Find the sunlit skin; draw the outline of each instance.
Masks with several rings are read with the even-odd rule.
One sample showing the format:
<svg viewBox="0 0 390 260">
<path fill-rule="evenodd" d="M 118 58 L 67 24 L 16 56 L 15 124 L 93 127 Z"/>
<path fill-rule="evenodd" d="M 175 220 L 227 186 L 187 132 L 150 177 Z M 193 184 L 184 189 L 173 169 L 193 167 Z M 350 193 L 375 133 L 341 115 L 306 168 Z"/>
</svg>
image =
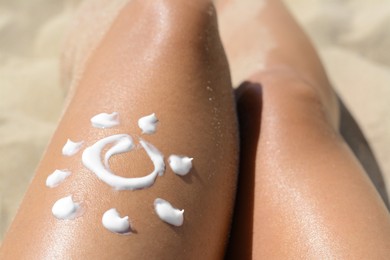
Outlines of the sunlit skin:
<svg viewBox="0 0 390 260">
<path fill-rule="evenodd" d="M 82 78 L 37 170 L 16 217 L 3 242 L 0 259 L 61 259 L 171 259 L 179 256 L 184 259 L 215 259 L 223 256 L 229 230 L 234 200 L 238 163 L 238 135 L 233 94 L 227 62 L 219 39 L 214 8 L 208 1 L 201 1 L 191 4 L 168 0 L 164 1 L 132 1 L 122 10 L 104 39 L 89 60 Z M 68 158 L 61 155 L 61 150 L 68 137 L 75 141 L 84 140 L 84 148 L 104 137 L 119 133 L 129 133 L 139 146 L 139 136 L 155 146 L 165 155 L 166 163 L 170 154 L 188 155 L 194 158 L 192 171 L 185 176 L 175 175 L 168 165 L 164 175 L 157 178 L 155 184 L 147 189 L 132 191 L 117 191 L 100 180 L 81 164 L 81 152 Z M 137 148 L 130 152 L 113 156 L 110 161 L 112 171 L 121 176 L 144 176 L 152 172 L 153 166 L 143 149 Z M 134 232 L 127 236 L 115 234 L 104 228 L 101 222 L 102 214 L 110 208 L 116 208 L 121 214 L 129 216 Z M 154 211 L 153 201 L 158 197 L 167 200 L 176 207 L 184 210 L 184 224 L 176 228 L 160 220 Z M 70 194 L 82 205 L 83 215 L 73 220 L 57 220 L 50 211 L 56 200 Z M 90 118 L 101 112 L 119 112 L 120 126 L 104 129 L 92 128 Z M 156 134 L 142 135 L 137 123 L 139 118 L 155 112 L 159 122 Z M 56 169 L 69 169 L 73 174 L 56 188 L 50 189 L 45 186 L 46 177 Z"/>
<path fill-rule="evenodd" d="M 238 63 L 246 53 L 258 53 L 257 58 L 266 57 L 261 71 L 253 65 L 253 70 L 247 69 L 250 75 L 239 80 L 248 82 L 241 85 L 238 91 L 238 109 L 240 118 L 242 143 L 240 181 L 235 220 L 233 226 L 231 243 L 227 255 L 232 259 L 252 258 L 257 259 L 387 259 L 390 252 L 390 217 L 383 202 L 358 161 L 339 133 L 340 117 L 338 102 L 324 70 L 314 49 L 307 38 L 280 1 L 258 1 L 257 11 L 253 11 L 254 1 L 219 1 L 217 7 L 221 20 L 221 35 L 230 64 Z M 245 5 L 253 16 L 229 18 L 238 23 L 234 28 L 227 26 L 224 19 L 230 19 L 222 14 L 229 11 L 232 6 Z M 272 43 L 271 48 L 267 45 L 260 46 L 246 42 L 260 43 L 265 34 L 263 41 Z"/>
<path fill-rule="evenodd" d="M 217 1 L 215 9 L 210 1 L 134 0 L 125 6 L 104 38 L 88 60 L 82 77 L 72 96 L 68 105 L 0 250 L 0 259 L 50 259 L 63 258 L 86 259 L 221 259 L 225 255 L 232 259 L 385 259 L 390 253 L 390 218 L 383 202 L 361 166 L 339 133 L 340 117 L 338 102 L 315 50 L 280 1 L 271 0 L 255 6 L 246 1 Z M 137 142 L 139 136 L 156 146 L 167 157 L 173 153 L 193 157 L 193 169 L 185 176 L 178 176 L 168 167 L 151 188 L 134 191 L 116 191 L 101 181 L 81 164 L 81 151 L 73 157 L 62 157 L 61 150 L 67 138 L 86 141 L 83 149 L 104 137 L 120 133 L 131 134 Z M 110 162 L 112 171 L 122 176 L 144 176 L 152 171 L 152 164 L 142 148 L 131 152 L 113 156 Z M 50 212 L 55 200 L 73 193 L 75 201 L 82 203 L 83 215 L 71 221 L 56 220 Z M 113 234 L 101 225 L 103 212 L 114 207 L 123 215 L 128 215 L 134 232 L 127 236 Z M 180 227 L 174 227 L 161 221 L 154 212 L 153 202 L 159 196 L 184 211 L 184 224 Z M 103 130 L 91 127 L 90 117 L 102 112 L 119 112 L 120 126 Z M 160 122 L 154 135 L 142 135 L 137 123 L 138 118 L 155 112 Z M 53 170 L 68 168 L 73 174 L 53 190 L 45 187 L 45 179 Z M 265 60 L 261 67 L 249 66 L 239 73 L 235 70 L 248 54 L 255 55 L 251 64 L 256 65 L 257 58 Z M 247 18 L 234 16 L 233 5 L 251 9 Z M 236 92 L 236 104 L 234 100 L 227 59 L 235 82 L 243 82 Z M 239 165 L 239 178 L 233 225 L 232 218 Z M 216 12 L 219 16 L 222 44 L 219 37 Z M 273 45 L 260 44 L 265 36 Z M 256 33 L 257 29 L 266 29 L 268 34 Z"/>
</svg>

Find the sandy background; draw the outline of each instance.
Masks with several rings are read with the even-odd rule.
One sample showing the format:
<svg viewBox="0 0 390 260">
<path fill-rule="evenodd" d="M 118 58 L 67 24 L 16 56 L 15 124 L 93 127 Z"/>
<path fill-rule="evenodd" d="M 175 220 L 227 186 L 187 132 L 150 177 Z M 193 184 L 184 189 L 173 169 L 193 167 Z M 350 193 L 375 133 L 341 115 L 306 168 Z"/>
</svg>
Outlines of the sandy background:
<svg viewBox="0 0 390 260">
<path fill-rule="evenodd" d="M 54 130 L 64 101 L 64 93 L 60 85 L 59 60 L 65 33 L 78 5 L 82 1 L 76 0 L 0 0 L 0 221 L 0 240 L 13 217 L 46 144 Z M 390 6 L 389 0 L 287 0 L 286 2 L 295 16 L 309 34 L 318 49 L 328 71 L 329 75 L 337 90 L 360 124 L 370 143 L 385 175 L 386 182 L 390 184 Z"/>
</svg>

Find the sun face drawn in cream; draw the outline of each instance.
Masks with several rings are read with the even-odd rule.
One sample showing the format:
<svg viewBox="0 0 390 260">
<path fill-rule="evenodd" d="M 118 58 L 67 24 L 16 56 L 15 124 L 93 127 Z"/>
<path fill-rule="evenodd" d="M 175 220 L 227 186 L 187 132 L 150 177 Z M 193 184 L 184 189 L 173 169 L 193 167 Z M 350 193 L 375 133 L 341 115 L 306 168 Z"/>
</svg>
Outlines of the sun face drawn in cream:
<svg viewBox="0 0 390 260">
<path fill-rule="evenodd" d="M 103 138 L 85 149 L 82 155 L 82 162 L 85 167 L 94 173 L 95 173 L 98 178 L 110 186 L 117 190 L 130 190 L 143 189 L 151 186 L 155 181 L 158 175 L 162 176 L 165 170 L 165 165 L 163 155 L 152 145 L 140 139 L 140 144 L 144 149 L 154 165 L 154 170 L 149 174 L 143 177 L 126 178 L 116 175 L 107 168 L 102 162 L 100 156 L 103 149 L 106 145 L 114 143 L 111 154 L 114 154 L 131 150 L 134 146 L 132 138 L 126 134 L 118 134 Z M 105 161 L 108 163 L 109 157 L 105 156 Z"/>
<path fill-rule="evenodd" d="M 119 125 L 119 117 L 117 112 L 114 112 L 110 114 L 106 113 L 101 113 L 96 115 L 90 119 L 91 122 L 93 127 L 98 128 L 102 128 L 102 129 L 106 128 L 110 128 Z"/>
<path fill-rule="evenodd" d="M 62 154 L 65 156 L 72 156 L 76 154 L 81 148 L 84 142 L 85 141 L 75 142 L 71 141 L 73 140 L 67 139 L 67 141 L 65 145 L 63 146 L 62 150 Z"/>
<path fill-rule="evenodd" d="M 160 198 L 156 198 L 154 202 L 154 208 L 156 213 L 161 220 L 167 223 L 178 227 L 182 225 L 184 221 L 184 210 L 180 210 L 175 208 L 167 201 Z"/>
<path fill-rule="evenodd" d="M 187 174 L 191 171 L 192 165 L 192 160 L 194 159 L 186 156 L 172 155 L 170 155 L 168 159 L 168 162 L 173 172 L 177 174 L 178 175 L 183 176 Z"/>
<path fill-rule="evenodd" d="M 157 125 L 159 121 L 156 116 L 155 113 L 152 113 L 152 114 L 142 117 L 138 120 L 138 125 L 140 129 L 141 129 L 143 134 L 152 134 L 156 132 L 157 126 Z"/>
<path fill-rule="evenodd" d="M 85 149 L 82 154 L 82 162 L 85 167 L 91 171 L 101 180 L 110 186 L 117 190 L 134 190 L 147 188 L 154 184 L 157 176 L 162 176 L 165 171 L 165 164 L 163 155 L 156 147 L 139 137 L 139 142 L 152 162 L 154 167 L 153 171 L 147 175 L 142 177 L 127 178 L 116 175 L 110 170 L 109 159 L 114 155 L 132 151 L 135 147 L 133 139 L 129 134 L 115 134 L 101 139 Z M 154 209 L 159 218 L 165 222 L 175 226 L 182 226 L 184 219 L 184 210 L 175 209 L 168 201 L 158 198 L 154 202 Z M 104 213 L 102 217 L 102 223 L 105 228 L 114 233 L 123 234 L 130 234 L 132 231 L 128 216 L 121 217 L 119 213 L 115 208 L 111 208 Z M 81 208 L 79 203 L 74 202 L 71 195 L 58 199 L 54 204 L 52 208 L 53 215 L 58 219 L 73 219 L 81 215 Z M 178 175 L 184 176 L 189 173 L 192 167 L 192 158 L 186 156 L 172 155 L 168 159 L 171 169 Z M 111 114 L 101 113 L 91 118 L 92 126 L 99 128 L 105 128 L 112 127 L 119 124 L 118 113 L 115 112 Z M 145 134 L 152 134 L 156 132 L 158 120 L 154 113 L 139 119 L 138 125 Z M 56 170 L 46 179 L 46 186 L 52 188 L 57 186 L 71 174 L 68 170 Z M 63 156 L 71 156 L 77 153 L 81 148 L 84 142 L 74 142 L 69 139 L 62 149 Z M 101 157 L 104 149 L 107 145 L 111 145 L 106 151 L 104 157 Z"/>
<path fill-rule="evenodd" d="M 52 213 L 57 219 L 68 220 L 73 219 L 79 216 L 80 214 L 80 205 L 79 203 L 75 203 L 72 198 L 72 195 L 70 195 L 60 199 L 55 202 L 52 208 Z"/>
<path fill-rule="evenodd" d="M 127 235 L 131 233 L 131 229 L 129 220 L 128 216 L 122 217 L 120 217 L 119 213 L 115 208 L 111 208 L 104 213 L 102 217 L 102 223 L 105 228 L 114 233 L 122 234 L 123 235 Z"/>
<path fill-rule="evenodd" d="M 56 187 L 61 183 L 68 177 L 71 175 L 71 172 L 67 170 L 56 170 L 46 178 L 46 186 L 50 188 L 52 188 Z"/>
</svg>

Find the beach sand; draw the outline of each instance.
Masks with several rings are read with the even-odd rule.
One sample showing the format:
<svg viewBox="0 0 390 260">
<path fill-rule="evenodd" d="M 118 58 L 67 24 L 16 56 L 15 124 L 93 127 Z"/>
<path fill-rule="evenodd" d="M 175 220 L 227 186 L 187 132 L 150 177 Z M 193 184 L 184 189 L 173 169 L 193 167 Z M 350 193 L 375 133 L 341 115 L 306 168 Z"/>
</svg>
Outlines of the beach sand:
<svg viewBox="0 0 390 260">
<path fill-rule="evenodd" d="M 42 0 L 2 0 L 0 4 L 0 179 L 0 241 L 14 215 L 46 145 L 55 128 L 65 101 L 65 93 L 61 86 L 60 69 L 60 56 L 65 34 L 81 0 L 60 0 L 56 1 Z M 359 123 L 369 142 L 378 160 L 385 177 L 386 182 L 390 184 L 390 161 L 387 157 L 390 153 L 390 77 L 390 6 L 387 0 L 358 0 L 340 1 L 318 0 L 287 0 L 286 2 L 297 19 L 310 36 L 319 52 L 334 86 Z"/>
</svg>

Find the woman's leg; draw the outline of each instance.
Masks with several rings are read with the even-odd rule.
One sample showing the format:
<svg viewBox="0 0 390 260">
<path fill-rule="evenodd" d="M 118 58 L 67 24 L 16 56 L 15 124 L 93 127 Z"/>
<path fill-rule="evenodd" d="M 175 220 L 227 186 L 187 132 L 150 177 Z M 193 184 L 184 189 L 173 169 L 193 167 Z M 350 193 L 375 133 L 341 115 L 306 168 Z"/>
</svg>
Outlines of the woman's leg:
<svg viewBox="0 0 390 260">
<path fill-rule="evenodd" d="M 0 254 L 1 259 L 99 259 L 215 259 L 223 255 L 231 218 L 238 161 L 238 140 L 234 104 L 228 67 L 218 35 L 215 12 L 209 1 L 133 0 L 126 5 L 99 46 L 90 58 L 83 76 L 48 148 L 39 166 L 18 213 L 4 241 Z M 152 171 L 153 165 L 139 145 L 138 136 L 152 144 L 164 154 L 166 166 L 165 174 L 158 177 L 151 187 L 139 190 L 118 191 L 97 178 L 95 174 L 83 166 L 81 159 L 83 150 L 102 138 L 121 133 L 132 135 L 137 147 L 131 152 L 115 155 L 110 161 L 112 171 L 123 177 L 141 177 Z M 168 200 L 174 207 L 185 210 L 183 226 L 176 227 L 161 221 L 154 211 L 154 201 L 157 197 Z M 116 208 L 122 216 L 129 216 L 133 232 L 129 235 L 119 235 L 106 230 L 102 224 L 102 214 L 110 208 Z M 54 217 L 51 211 L 53 205 L 58 199 L 72 194 L 74 202 L 81 202 L 81 216 L 72 220 L 60 220 Z M 193 168 L 185 177 L 174 174 L 166 160 L 170 154 L 186 155 L 193 158 Z M 100 129 L 91 126 L 90 117 L 102 112 L 119 112 L 120 125 L 114 128 Z M 137 124 L 138 118 L 155 112 L 159 120 L 156 134 L 142 136 Z M 68 169 L 73 173 L 56 188 L 45 187 L 46 177 L 56 169 Z M 82 149 L 75 156 L 65 157 L 60 151 L 68 138 L 74 141 L 84 141 Z"/>
<path fill-rule="evenodd" d="M 265 59 L 262 69 L 249 78 L 238 90 L 238 109 L 240 118 L 242 145 L 239 190 L 230 245 L 227 256 L 233 259 L 251 257 L 258 259 L 343 259 L 347 258 L 372 259 L 386 259 L 390 251 L 390 217 L 383 202 L 361 166 L 339 133 L 339 114 L 338 103 L 319 60 L 312 46 L 281 2 L 272 0 L 265 2 L 260 11 L 252 17 L 254 21 L 241 21 L 242 27 L 237 26 L 236 38 L 229 38 L 234 32 L 222 34 L 229 60 L 232 63 L 251 48 L 258 48 L 249 41 L 260 42 L 255 28 L 267 30 L 268 40 L 274 44 L 264 55 Z M 236 1 L 224 1 L 219 7 L 222 13 L 234 5 Z M 247 48 L 239 49 L 242 42 Z M 260 46 L 260 52 L 265 49 Z M 237 1 L 243 5 L 244 1 Z"/>
<path fill-rule="evenodd" d="M 388 207 L 389 203 L 384 181 L 377 163 L 368 144 L 355 121 L 341 100 L 337 101 L 331 89 L 323 68 L 318 57 L 309 41 L 279 1 L 249 1 L 217 0 L 222 38 L 232 70 L 233 81 L 237 86 L 256 71 L 263 70 L 270 70 L 287 66 L 290 70 L 294 70 L 303 80 L 322 86 L 319 90 L 331 103 L 327 108 L 333 112 L 332 120 L 337 120 L 338 104 L 340 102 L 339 125 L 340 133 L 348 144 L 367 172 Z M 241 14 L 245 12 L 246 16 L 238 15 L 237 9 Z M 339 122 L 333 122 L 334 126 Z"/>
</svg>

